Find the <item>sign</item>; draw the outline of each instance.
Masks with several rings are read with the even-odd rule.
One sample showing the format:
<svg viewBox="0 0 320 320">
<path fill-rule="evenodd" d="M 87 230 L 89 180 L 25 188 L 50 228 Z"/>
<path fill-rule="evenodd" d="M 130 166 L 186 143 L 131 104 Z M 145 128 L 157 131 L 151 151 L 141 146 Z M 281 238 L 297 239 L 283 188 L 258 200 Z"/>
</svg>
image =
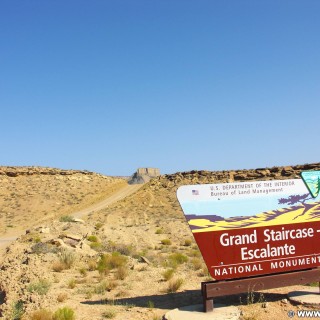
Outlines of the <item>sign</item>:
<svg viewBox="0 0 320 320">
<path fill-rule="evenodd" d="M 285 272 L 289 271 L 307 269 L 320 266 L 320 196 L 318 191 L 317 198 L 313 198 L 302 178 L 289 180 L 253 181 L 234 183 L 181 186 L 178 190 L 177 196 L 193 234 L 211 275 L 214 279 L 233 279 L 259 275 Z M 312 181 L 319 181 L 320 172 L 313 172 Z"/>
<path fill-rule="evenodd" d="M 313 197 L 315 198 L 319 195 L 320 191 L 320 171 L 307 171 L 301 173 L 301 176 L 310 192 Z"/>
</svg>

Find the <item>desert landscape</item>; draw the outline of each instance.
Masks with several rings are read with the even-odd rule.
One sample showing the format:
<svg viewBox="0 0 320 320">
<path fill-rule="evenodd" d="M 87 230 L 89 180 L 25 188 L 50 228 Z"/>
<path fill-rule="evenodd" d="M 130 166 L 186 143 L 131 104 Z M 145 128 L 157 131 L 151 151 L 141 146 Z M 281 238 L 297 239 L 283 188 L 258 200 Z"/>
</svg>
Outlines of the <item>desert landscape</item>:
<svg viewBox="0 0 320 320">
<path fill-rule="evenodd" d="M 83 320 L 108 319 L 161 320 L 167 311 L 178 307 L 201 303 L 200 283 L 211 279 L 176 197 L 176 191 L 179 186 L 190 184 L 216 183 L 299 178 L 300 171 L 311 170 L 320 170 L 320 163 L 293 166 L 227 171 L 192 171 L 154 177 L 149 182 L 138 185 L 129 185 L 127 179 L 110 177 L 86 171 L 66 170 L 35 167 L 0 167 L 0 284 L 0 318 L 19 320 L 74 319 Z M 306 309 L 313 310 L 312 306 L 292 305 L 287 299 L 287 292 L 304 287 L 289 287 L 259 292 L 253 292 L 216 299 L 216 301 L 240 307 L 242 320 L 267 319 L 288 319 L 287 312 L 291 310 Z"/>
</svg>

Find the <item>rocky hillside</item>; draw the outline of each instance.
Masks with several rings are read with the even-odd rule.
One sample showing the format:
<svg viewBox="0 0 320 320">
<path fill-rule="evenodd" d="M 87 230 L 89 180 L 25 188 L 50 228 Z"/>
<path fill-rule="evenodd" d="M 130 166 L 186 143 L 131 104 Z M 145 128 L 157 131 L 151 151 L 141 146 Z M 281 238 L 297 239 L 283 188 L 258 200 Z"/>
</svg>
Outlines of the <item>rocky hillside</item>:
<svg viewBox="0 0 320 320">
<path fill-rule="evenodd" d="M 94 218 L 100 221 L 107 221 L 116 225 L 124 223 L 138 224 L 147 222 L 151 219 L 165 222 L 165 217 L 173 217 L 184 221 L 184 217 L 176 197 L 177 188 L 183 185 L 194 184 L 225 183 L 226 182 L 239 182 L 253 180 L 276 180 L 300 178 L 301 171 L 314 170 L 320 170 L 320 163 L 314 163 L 312 164 L 255 169 L 249 170 L 211 171 L 201 171 L 179 172 L 174 174 L 164 175 L 154 178 L 148 183 L 143 186 L 138 192 L 106 209 L 94 215 Z"/>
<path fill-rule="evenodd" d="M 39 175 L 60 175 L 64 176 L 67 175 L 74 175 L 78 174 L 85 175 L 98 175 L 95 173 L 84 170 L 66 170 L 54 168 L 44 167 L 24 167 L 0 166 L 0 175 L 4 175 L 10 177 L 26 176 Z"/>
<path fill-rule="evenodd" d="M 91 172 L 75 170 L 64 170 L 51 168 L 33 167 L 0 167 L 0 235 L 6 233 L 10 233 L 16 229 L 26 228 L 34 224 L 52 218 L 67 214 L 83 208 L 101 199 L 127 183 L 124 179 L 119 179 L 105 176 Z"/>
<path fill-rule="evenodd" d="M 176 191 L 179 186 L 186 184 L 213 183 L 254 180 L 264 180 L 297 178 L 302 170 L 320 170 L 320 163 L 304 165 L 248 170 L 221 171 L 217 172 L 201 171 L 184 172 L 156 177 L 132 195 L 99 212 L 89 215 L 85 221 L 65 222 L 54 219 L 49 219 L 30 229 L 8 248 L 0 267 L 0 319 L 53 319 L 49 314 L 57 312 L 64 307 L 71 308 L 75 313 L 77 320 L 99 320 L 105 318 L 145 320 L 153 319 L 160 320 L 166 310 L 189 304 L 201 303 L 200 288 L 200 281 L 208 281 L 208 274 L 176 198 Z M 43 213 L 52 212 L 51 201 L 52 197 L 58 202 L 76 199 L 73 191 L 77 191 L 78 198 L 85 186 L 95 186 L 97 192 L 100 186 L 115 186 L 122 182 L 92 174 L 77 173 L 69 175 L 49 175 L 41 174 L 15 176 L 1 175 L 0 178 L 9 179 L 15 187 L 10 199 L 17 199 L 23 194 L 34 192 L 39 195 L 44 203 L 49 203 Z M 300 306 L 291 305 L 286 298 L 287 288 L 282 288 L 259 296 L 257 304 L 243 305 L 242 301 L 248 301 L 246 296 L 232 298 L 228 297 L 226 304 L 238 304 L 243 314 L 242 319 L 272 320 L 276 318 L 280 320 L 287 319 L 287 310 L 296 311 Z M 56 211 L 59 215 L 62 209 L 71 207 L 66 203 Z M 30 197 L 22 206 L 32 205 L 33 201 Z M 72 194 L 73 197 L 64 198 L 64 193 Z M 32 219 L 32 208 L 27 218 Z M 56 189 L 64 191 L 59 193 Z"/>
</svg>

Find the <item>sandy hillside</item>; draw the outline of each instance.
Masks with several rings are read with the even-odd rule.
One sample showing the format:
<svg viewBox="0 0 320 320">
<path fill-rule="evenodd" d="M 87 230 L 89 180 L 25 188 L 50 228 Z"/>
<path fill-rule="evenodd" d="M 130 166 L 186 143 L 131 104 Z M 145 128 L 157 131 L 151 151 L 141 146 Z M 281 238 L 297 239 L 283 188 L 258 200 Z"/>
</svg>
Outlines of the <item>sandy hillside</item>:
<svg viewBox="0 0 320 320">
<path fill-rule="evenodd" d="M 34 167 L 0 167 L 0 235 L 7 233 L 14 233 L 16 229 L 26 228 L 36 223 L 52 218 L 62 216 L 81 209 L 104 198 L 125 185 L 126 181 L 122 179 L 117 179 L 86 171 L 68 170 Z"/>
<path fill-rule="evenodd" d="M 217 172 L 197 171 L 161 176 L 152 180 L 135 193 L 103 210 L 87 216 L 84 223 L 62 222 L 57 219 L 44 222 L 32 229 L 9 247 L 2 263 L 0 277 L 1 316 L 5 319 L 12 319 L 13 314 L 19 315 L 16 319 L 51 319 L 49 312 L 55 313 L 59 308 L 68 307 L 74 311 L 77 319 L 85 320 L 106 319 L 160 320 L 167 310 L 182 306 L 201 302 L 200 283 L 210 278 L 176 198 L 175 193 L 179 185 L 190 184 L 254 180 L 287 179 L 298 177 L 301 170 L 320 169 L 320 164 L 264 169 Z M 218 300 L 226 303 L 238 305 L 243 312 L 242 319 L 288 319 L 287 311 L 292 310 L 296 311 L 301 306 L 293 306 L 286 300 L 287 294 L 293 288 L 280 288 L 253 295 L 248 293 Z M 39 318 L 39 312 L 43 317 Z"/>
</svg>

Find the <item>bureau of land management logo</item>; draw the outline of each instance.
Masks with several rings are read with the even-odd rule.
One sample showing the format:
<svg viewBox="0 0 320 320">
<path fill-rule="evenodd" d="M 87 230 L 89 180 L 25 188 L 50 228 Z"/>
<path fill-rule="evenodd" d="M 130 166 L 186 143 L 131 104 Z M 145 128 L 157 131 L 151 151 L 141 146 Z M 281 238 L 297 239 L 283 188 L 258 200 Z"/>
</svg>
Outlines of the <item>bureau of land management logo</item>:
<svg viewBox="0 0 320 320">
<path fill-rule="evenodd" d="M 313 198 L 315 198 L 319 195 L 320 191 L 320 171 L 306 171 L 301 173 L 301 176 L 303 180 L 311 194 Z"/>
</svg>

